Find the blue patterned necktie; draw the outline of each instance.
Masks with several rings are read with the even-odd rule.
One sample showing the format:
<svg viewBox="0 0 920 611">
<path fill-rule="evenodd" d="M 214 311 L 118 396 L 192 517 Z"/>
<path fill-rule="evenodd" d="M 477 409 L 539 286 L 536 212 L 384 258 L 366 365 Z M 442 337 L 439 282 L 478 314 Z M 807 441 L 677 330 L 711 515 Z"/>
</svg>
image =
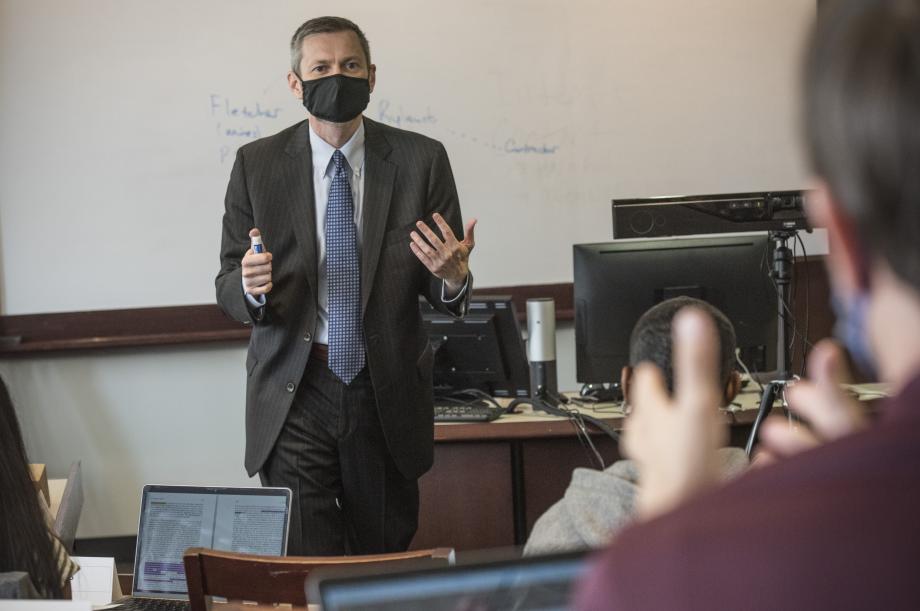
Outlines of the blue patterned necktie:
<svg viewBox="0 0 920 611">
<path fill-rule="evenodd" d="M 348 166 L 341 151 L 336 150 L 333 155 L 335 171 L 327 201 L 325 235 L 326 257 L 326 276 L 328 292 L 329 334 L 328 340 L 329 346 L 328 362 L 330 370 L 342 381 L 348 385 L 365 365 L 365 358 L 361 312 L 360 273 L 357 245 L 357 230 L 354 219 L 353 197 L 348 177 Z"/>
</svg>

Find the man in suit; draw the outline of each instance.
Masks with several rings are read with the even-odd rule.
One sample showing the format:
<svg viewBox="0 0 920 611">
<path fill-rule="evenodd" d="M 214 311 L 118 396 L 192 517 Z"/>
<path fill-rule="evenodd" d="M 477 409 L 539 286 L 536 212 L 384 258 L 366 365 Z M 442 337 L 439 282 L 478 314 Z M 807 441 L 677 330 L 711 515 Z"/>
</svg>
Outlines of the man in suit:
<svg viewBox="0 0 920 611">
<path fill-rule="evenodd" d="M 320 555 L 393 552 L 407 549 L 418 525 L 418 477 L 433 464 L 432 354 L 417 305 L 420 294 L 440 311 L 462 317 L 473 285 L 468 265 L 475 221 L 468 223 L 463 240 L 458 196 L 444 146 L 427 137 L 383 125 L 361 116 L 376 82 L 367 39 L 355 23 L 338 17 L 321 17 L 305 22 L 293 35 L 288 85 L 308 111 L 308 120 L 239 148 L 226 194 L 220 270 L 216 280 L 218 303 L 229 315 L 253 327 L 247 358 L 246 439 L 245 467 L 250 475 L 258 472 L 264 485 L 291 487 L 294 493 L 289 551 L 293 554 Z M 250 238 L 264 239 L 264 252 L 253 252 Z"/>
</svg>

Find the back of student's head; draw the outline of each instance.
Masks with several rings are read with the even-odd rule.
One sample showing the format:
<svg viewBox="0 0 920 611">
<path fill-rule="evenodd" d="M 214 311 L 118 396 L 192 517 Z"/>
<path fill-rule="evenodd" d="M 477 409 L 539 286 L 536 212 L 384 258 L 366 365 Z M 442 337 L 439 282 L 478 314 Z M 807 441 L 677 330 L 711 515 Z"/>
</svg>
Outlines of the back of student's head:
<svg viewBox="0 0 920 611">
<path fill-rule="evenodd" d="M 25 571 L 40 594 L 52 598 L 63 598 L 60 573 L 55 559 L 49 530 L 34 486 L 31 481 L 26 453 L 17 418 L 5 383 L 0 377 L 0 572 Z"/>
<path fill-rule="evenodd" d="M 817 28 L 808 53 L 804 75 L 805 101 L 804 124 L 812 163 L 817 174 L 828 182 L 831 192 L 853 223 L 866 265 L 875 258 L 883 259 L 901 280 L 920 291 L 920 0 L 848 0 L 822 2 Z"/>
<path fill-rule="evenodd" d="M 674 381 L 672 362 L 672 334 L 671 329 L 674 316 L 684 307 L 693 306 L 703 311 L 713 318 L 718 334 L 720 347 L 718 388 L 723 389 L 727 386 L 734 371 L 736 337 L 732 324 L 722 312 L 707 302 L 689 297 L 676 297 L 657 304 L 642 315 L 633 330 L 630 339 L 630 365 L 635 366 L 642 362 L 651 362 L 663 370 L 669 391 L 673 393 Z"/>
</svg>

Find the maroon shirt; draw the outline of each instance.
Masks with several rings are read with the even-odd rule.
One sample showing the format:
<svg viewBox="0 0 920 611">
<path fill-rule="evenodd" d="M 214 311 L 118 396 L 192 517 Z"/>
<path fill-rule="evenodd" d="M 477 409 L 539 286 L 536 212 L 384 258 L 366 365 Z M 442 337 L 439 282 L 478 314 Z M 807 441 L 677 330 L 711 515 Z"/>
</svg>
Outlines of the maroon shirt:
<svg viewBox="0 0 920 611">
<path fill-rule="evenodd" d="M 880 422 L 867 431 L 839 440 L 772 466 L 751 471 L 727 485 L 701 495 L 673 512 L 623 531 L 612 546 L 598 556 L 576 597 L 578 609 L 744 610 L 815 609 L 920 609 L 920 376 L 897 397 L 886 402 Z"/>
</svg>

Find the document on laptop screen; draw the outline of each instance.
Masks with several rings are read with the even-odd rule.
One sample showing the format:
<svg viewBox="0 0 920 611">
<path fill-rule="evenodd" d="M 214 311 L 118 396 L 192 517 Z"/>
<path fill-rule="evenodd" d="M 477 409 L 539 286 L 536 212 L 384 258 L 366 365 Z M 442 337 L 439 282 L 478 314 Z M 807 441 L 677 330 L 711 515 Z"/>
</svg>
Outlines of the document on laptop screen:
<svg viewBox="0 0 920 611">
<path fill-rule="evenodd" d="M 265 555 L 281 555 L 283 551 L 286 516 L 286 498 L 281 496 L 227 495 L 219 496 L 212 545 L 214 549 Z"/>
<path fill-rule="evenodd" d="M 141 591 L 183 594 L 187 592 L 182 554 L 191 546 L 268 555 L 281 555 L 283 551 L 286 516 L 286 500 L 284 496 L 269 496 L 161 491 L 152 491 L 147 495 L 142 520 L 139 544 L 137 589 Z"/>
</svg>

